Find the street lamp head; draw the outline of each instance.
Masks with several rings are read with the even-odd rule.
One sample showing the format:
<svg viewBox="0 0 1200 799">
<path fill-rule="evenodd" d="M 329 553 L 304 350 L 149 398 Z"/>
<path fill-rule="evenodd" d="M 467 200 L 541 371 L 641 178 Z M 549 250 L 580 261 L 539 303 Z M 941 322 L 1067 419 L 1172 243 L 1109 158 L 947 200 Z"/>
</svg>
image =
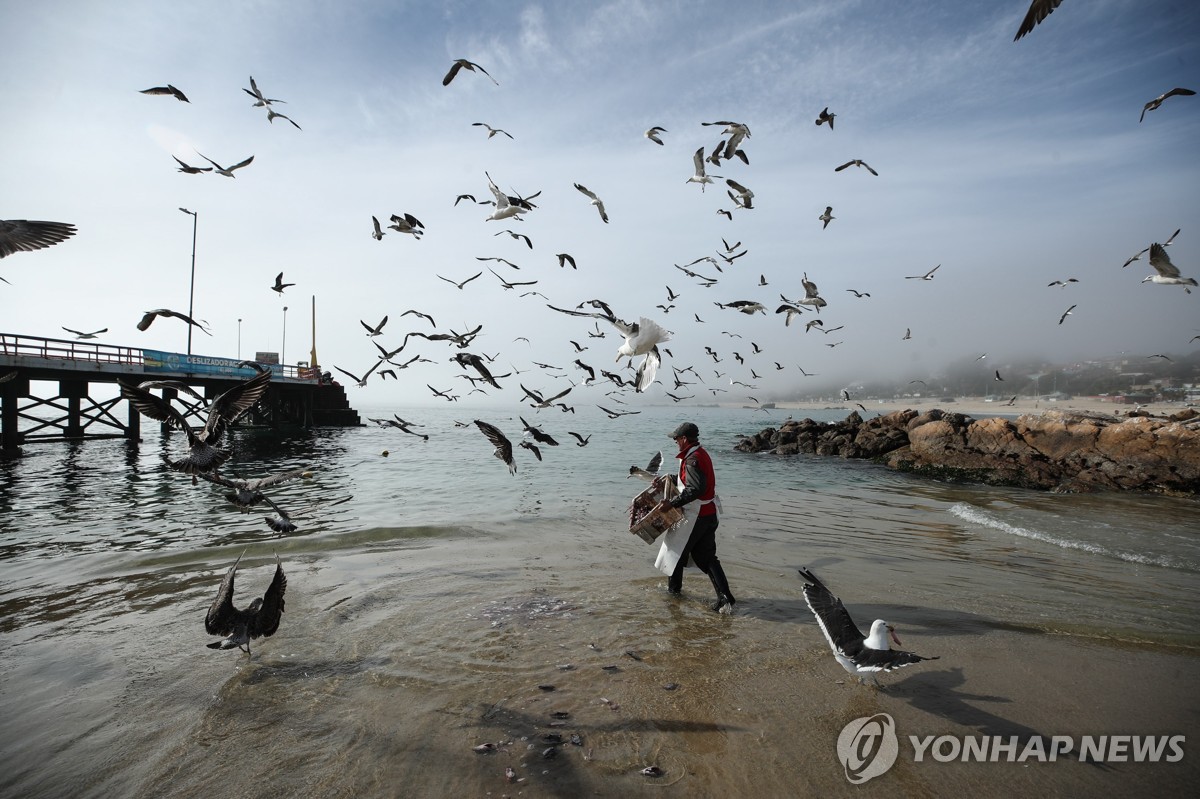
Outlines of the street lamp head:
<svg viewBox="0 0 1200 799">
<path fill-rule="evenodd" d="M 187 214 L 193 215 L 194 217 L 197 216 L 197 213 L 182 207 L 179 207 L 179 210 Z"/>
</svg>

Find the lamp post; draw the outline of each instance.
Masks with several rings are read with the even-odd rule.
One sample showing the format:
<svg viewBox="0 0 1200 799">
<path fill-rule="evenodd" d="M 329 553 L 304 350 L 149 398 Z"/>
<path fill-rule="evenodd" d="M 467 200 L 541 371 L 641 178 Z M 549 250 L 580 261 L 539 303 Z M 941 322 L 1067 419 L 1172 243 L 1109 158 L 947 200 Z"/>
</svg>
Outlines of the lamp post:
<svg viewBox="0 0 1200 799">
<path fill-rule="evenodd" d="M 193 216 L 193 240 L 190 283 L 188 315 L 190 319 L 194 319 L 193 307 L 194 295 L 195 261 L 198 218 L 198 213 L 194 212 L 180 206 L 179 210 L 189 215 Z M 192 352 L 192 329 L 193 325 L 189 323 L 187 326 L 188 330 L 187 353 L 190 356 Z"/>
<path fill-rule="evenodd" d="M 280 362 L 281 368 L 285 368 L 287 363 L 286 356 L 286 314 L 288 309 L 287 306 L 283 306 L 283 321 L 282 338 L 280 358 Z"/>
<path fill-rule="evenodd" d="M 240 362 L 241 358 L 241 332 L 242 318 L 238 318 L 237 347 L 237 356 Z"/>
</svg>

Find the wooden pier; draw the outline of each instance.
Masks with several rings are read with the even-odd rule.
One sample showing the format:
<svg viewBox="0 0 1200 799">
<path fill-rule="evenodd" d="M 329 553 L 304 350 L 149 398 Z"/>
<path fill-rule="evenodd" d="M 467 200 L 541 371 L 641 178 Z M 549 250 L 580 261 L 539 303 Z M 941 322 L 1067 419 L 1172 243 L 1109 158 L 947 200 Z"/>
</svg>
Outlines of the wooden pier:
<svg viewBox="0 0 1200 799">
<path fill-rule="evenodd" d="M 249 366 L 239 366 L 239 359 L 183 354 L 89 342 L 0 333 L 0 451 L 13 452 L 25 443 L 122 437 L 136 439 L 140 436 L 140 414 L 121 397 L 117 381 L 177 380 L 211 400 L 256 372 Z M 253 423 L 274 426 L 361 426 L 358 414 L 350 407 L 343 386 L 321 382 L 319 369 L 264 363 L 273 372 L 269 389 L 250 416 Z M 208 411 L 199 401 L 168 387 L 161 395 L 197 426 L 203 426 Z"/>
</svg>

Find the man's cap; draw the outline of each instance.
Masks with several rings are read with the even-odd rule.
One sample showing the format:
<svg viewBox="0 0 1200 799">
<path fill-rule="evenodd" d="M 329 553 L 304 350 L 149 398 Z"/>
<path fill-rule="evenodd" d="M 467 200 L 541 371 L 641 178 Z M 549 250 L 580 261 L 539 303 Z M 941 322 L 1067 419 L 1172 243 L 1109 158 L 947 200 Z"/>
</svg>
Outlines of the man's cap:
<svg viewBox="0 0 1200 799">
<path fill-rule="evenodd" d="M 681 424 L 670 433 L 669 437 L 673 439 L 684 435 L 690 439 L 698 439 L 699 435 L 698 427 L 694 423 L 686 422 Z"/>
</svg>

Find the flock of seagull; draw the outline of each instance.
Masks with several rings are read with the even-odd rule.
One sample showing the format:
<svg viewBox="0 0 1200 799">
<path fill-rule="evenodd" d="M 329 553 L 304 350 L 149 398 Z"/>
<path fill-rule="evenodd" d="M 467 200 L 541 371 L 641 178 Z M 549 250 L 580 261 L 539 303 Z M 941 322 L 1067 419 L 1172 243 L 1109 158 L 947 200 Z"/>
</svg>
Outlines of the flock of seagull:
<svg viewBox="0 0 1200 799">
<path fill-rule="evenodd" d="M 257 373 L 211 402 L 204 427 L 198 431 L 168 402 L 151 391 L 170 387 L 205 402 L 188 387 L 168 380 L 121 384 L 121 394 L 143 415 L 185 432 L 189 451 L 177 460 L 163 458 L 169 468 L 229 489 L 228 500 L 243 510 L 264 502 L 277 512 L 266 524 L 277 533 L 296 530 L 290 518 L 262 490 L 308 475 L 304 469 L 294 469 L 250 481 L 228 477 L 220 471 L 232 455 L 219 444 L 232 425 L 260 401 L 270 381 L 270 372 L 251 362 L 243 362 Z M 612 420 L 638 411 L 610 409 L 627 393 L 645 393 L 656 380 L 674 334 L 645 315 L 627 323 L 602 299 L 588 299 L 568 308 L 530 289 L 520 296 L 539 295 L 551 311 L 594 320 L 595 331 L 581 330 L 590 338 L 604 338 L 603 321 L 624 340 L 615 350 L 615 363 L 626 362 L 624 373 L 597 370 L 577 357 L 572 365 L 587 376 L 576 383 L 561 366 L 534 364 L 550 377 L 570 380 L 571 387 L 555 392 L 519 386 L 530 408 L 575 413 L 565 399 L 578 387 L 612 384 L 598 408 Z M 887 623 L 877 619 L 864 637 L 841 603 L 810 571 L 801 570 L 805 598 L 840 663 L 858 677 L 929 659 L 891 649 L 886 637 L 894 632 Z M 458 349 L 449 359 L 461 367 L 471 393 L 504 388 L 499 381 L 528 370 L 494 374 L 489 366 L 499 357 L 468 351 L 484 325 L 462 332 L 440 332 L 432 316 L 410 308 L 402 314 L 424 317 L 434 331 L 407 330 L 399 347 L 387 348 L 373 340 L 383 334 L 388 317 L 373 325 L 361 321 L 379 354 L 361 376 L 340 367 L 333 367 L 363 388 L 371 377 L 399 379 L 396 372 L 430 360 L 417 354 L 404 361 L 395 360 L 415 337 Z M 249 640 L 270 635 L 278 628 L 286 585 L 281 562 L 266 593 L 243 611 L 232 606 L 232 593 L 240 556 L 228 571 L 206 619 L 207 631 L 227 638 L 211 647 L 249 649 Z M 701 193 L 721 180 L 731 207 L 716 210 L 726 218 L 755 209 L 755 193 L 741 181 L 708 172 L 736 162 L 749 167 L 750 128 L 745 122 L 718 120 L 699 123 L 719 130 L 719 141 L 708 151 L 702 146 L 692 154 L 692 173 L 682 183 L 699 185 Z M 59 244 L 77 233 L 68 223 L 0 219 L 0 258 Z M 464 200 L 491 207 L 484 221 L 519 220 L 536 211 L 539 195 L 505 191 L 485 172 L 490 200 L 477 200 L 473 194 L 458 194 L 454 206 Z M 814 281 L 803 275 L 804 296 L 791 299 L 782 294 L 775 312 L 788 327 L 797 316 L 812 314 L 804 329 L 829 335 L 841 327 L 826 329 L 818 315 L 828 304 Z M 720 273 L 749 252 L 740 241 L 732 244 L 722 239 L 724 250 L 674 267 L 702 287 L 716 286 L 721 279 L 691 270 L 701 262 Z M 1173 238 L 1154 243 L 1125 262 L 1125 267 L 1147 252 L 1154 273 L 1142 281 L 1164 285 L 1197 286 L 1196 279 L 1184 277 L 1165 253 Z M 387 228 L 373 215 L 371 236 L 380 242 L 389 230 L 420 240 L 426 228 L 414 214 L 391 214 Z M 513 442 L 495 425 L 477 418 L 474 423 L 512 475 L 517 471 Z M 714 396 L 727 390 L 708 385 L 695 366 L 672 367 L 673 391 L 664 392 L 676 403 L 696 396 L 673 392 L 703 383 Z M 227 167 L 197 152 L 210 166 L 193 166 L 174 156 L 180 173 L 212 173 L 231 178 L 254 161 L 253 155 Z M 552 435 L 520 418 L 524 433 L 517 445 L 541 461 L 540 446 L 559 446 Z M 1061 0 L 1034 0 L 1014 40 L 1027 35 L 1059 5 Z M 301 130 L 296 122 L 273 108 L 284 100 L 265 96 L 252 76 L 246 93 L 266 112 L 268 123 L 281 118 Z M 135 327 L 143 332 L 159 316 L 176 318 L 211 335 L 205 323 L 170 309 L 147 311 Z M 465 70 L 499 84 L 480 64 L 456 58 L 441 82 L 447 87 Z M 754 299 L 713 303 L 720 311 L 767 315 L 767 307 Z M 396 415 L 394 419 L 371 419 L 374 423 L 428 440 L 430 435 L 411 429 L 419 426 Z M 578 182 L 572 184 L 608 225 L 608 210 L 599 195 Z M 1175 88 L 1146 103 L 1140 121 L 1170 98 L 1195 95 L 1191 89 Z M 144 94 L 190 102 L 183 92 L 171 84 L 142 90 Z M 855 167 L 876 178 L 881 173 L 861 158 L 853 158 L 833 168 L 836 173 Z M 538 280 L 512 281 L 488 267 L 505 291 L 537 285 Z M 655 124 L 643 136 L 666 150 L 668 130 Z M 836 114 L 825 106 L 814 122 L 833 131 Z M 437 275 L 461 292 L 484 272 L 461 280 Z M 461 394 L 426 384 L 434 396 L 457 402 Z M 666 285 L 666 302 L 658 307 L 666 316 L 680 294 Z M 572 253 L 556 253 L 559 268 L 578 268 Z M 515 241 L 533 251 L 531 236 L 503 229 Z M 506 258 L 488 256 L 477 258 L 519 271 L 520 267 Z M 491 137 L 513 134 L 484 122 L 475 122 Z M 270 288 L 280 295 L 295 283 L 285 283 L 281 271 Z M 817 219 L 825 230 L 836 218 L 830 205 Z M 932 281 L 941 265 L 905 279 Z M 86 332 L 63 327 L 81 339 L 92 339 L 109 329 Z M 714 369 L 715 381 L 729 376 L 729 385 L 755 386 Z M 662 453 L 644 470 L 631 466 L 631 472 L 657 473 Z M 591 436 L 568 430 L 582 448 Z M 747 357 L 735 350 L 730 357 L 746 368 Z M 705 347 L 715 365 L 723 362 L 717 350 Z M 847 288 L 858 300 L 871 297 L 868 292 Z M 1049 284 L 1063 288 L 1079 280 L 1070 278 Z M 1077 306 L 1072 304 L 1057 321 L 1061 325 Z M 748 368 L 750 380 L 761 377 L 752 363 Z M 589 347 L 571 341 L 577 355 Z M 750 358 L 763 351 L 751 341 Z M 760 275 L 759 286 L 769 285 L 765 275 Z M 697 312 L 694 324 L 705 324 Z"/>
</svg>

